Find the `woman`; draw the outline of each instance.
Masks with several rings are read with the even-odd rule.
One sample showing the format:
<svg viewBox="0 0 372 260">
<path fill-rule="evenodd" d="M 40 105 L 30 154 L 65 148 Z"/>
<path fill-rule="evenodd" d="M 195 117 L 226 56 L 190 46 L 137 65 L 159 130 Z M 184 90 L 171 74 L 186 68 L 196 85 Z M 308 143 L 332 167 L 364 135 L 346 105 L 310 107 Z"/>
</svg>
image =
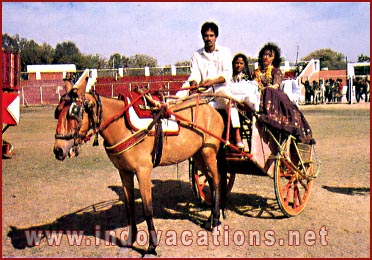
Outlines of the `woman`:
<svg viewBox="0 0 372 260">
<path fill-rule="evenodd" d="M 235 82 L 239 82 L 243 80 L 252 80 L 252 78 L 250 74 L 248 64 L 248 60 L 246 56 L 243 53 L 239 53 L 235 55 L 232 62 L 233 70 L 233 76 L 232 81 Z"/>
<path fill-rule="evenodd" d="M 233 97 L 240 102 L 241 102 L 250 107 L 253 111 L 258 110 L 259 106 L 260 99 L 260 95 L 258 91 L 258 84 L 253 80 L 249 70 L 247 57 L 243 53 L 239 53 L 234 56 L 232 63 L 233 73 L 230 87 L 230 91 Z M 236 113 L 231 113 L 232 125 L 235 130 L 236 144 L 239 148 L 243 149 L 244 145 L 241 138 L 240 131 L 240 126 L 239 118 L 234 118 L 235 114 L 237 116 L 239 115 Z M 233 105 L 232 110 L 237 109 Z M 238 122 L 239 124 L 234 124 L 234 122 Z"/>
<path fill-rule="evenodd" d="M 312 132 L 310 127 L 300 110 L 298 108 L 289 98 L 284 92 L 279 89 L 281 83 L 283 79 L 283 75 L 280 69 L 281 56 L 279 47 L 275 44 L 269 42 L 260 49 L 258 60 L 259 66 L 254 72 L 254 77 L 259 85 L 262 94 L 260 108 L 260 117 L 264 122 L 277 129 L 285 131 L 295 136 L 301 142 L 311 144 L 315 144 L 315 142 L 312 138 Z"/>
<path fill-rule="evenodd" d="M 259 85 L 261 90 L 268 87 L 275 89 L 279 89 L 281 83 L 283 79 L 283 75 L 280 69 L 280 65 L 281 59 L 280 48 L 276 44 L 272 43 L 266 43 L 261 49 L 259 53 L 258 62 L 258 68 L 254 72 L 254 77 L 256 81 L 257 81 Z"/>
</svg>

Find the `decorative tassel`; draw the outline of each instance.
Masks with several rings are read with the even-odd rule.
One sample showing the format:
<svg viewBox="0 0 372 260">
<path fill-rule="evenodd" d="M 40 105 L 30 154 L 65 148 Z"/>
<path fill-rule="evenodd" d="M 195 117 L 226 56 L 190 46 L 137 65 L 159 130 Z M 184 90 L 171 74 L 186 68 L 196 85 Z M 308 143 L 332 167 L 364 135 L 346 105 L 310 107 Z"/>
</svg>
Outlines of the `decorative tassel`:
<svg viewBox="0 0 372 260">
<path fill-rule="evenodd" d="M 98 137 L 98 133 L 96 133 L 95 138 L 93 142 L 93 146 L 99 146 Z"/>
</svg>

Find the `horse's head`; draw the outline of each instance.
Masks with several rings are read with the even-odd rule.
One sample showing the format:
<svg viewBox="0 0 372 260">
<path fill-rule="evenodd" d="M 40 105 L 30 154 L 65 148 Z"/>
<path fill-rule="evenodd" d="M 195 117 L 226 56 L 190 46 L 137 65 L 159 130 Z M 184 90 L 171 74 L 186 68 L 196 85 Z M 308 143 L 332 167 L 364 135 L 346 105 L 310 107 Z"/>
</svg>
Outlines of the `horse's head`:
<svg viewBox="0 0 372 260">
<path fill-rule="evenodd" d="M 66 94 L 62 96 L 59 104 L 55 111 L 55 117 L 58 121 L 56 129 L 54 149 L 53 149 L 56 159 L 63 160 L 68 156 L 71 158 L 79 154 L 80 146 L 83 142 L 89 129 L 92 127 L 91 118 L 92 118 L 91 114 L 92 108 L 95 104 L 92 100 L 86 97 L 85 90 L 87 83 L 89 70 L 86 70 L 76 83 L 74 85 L 69 81 L 65 81 L 65 86 Z"/>
</svg>

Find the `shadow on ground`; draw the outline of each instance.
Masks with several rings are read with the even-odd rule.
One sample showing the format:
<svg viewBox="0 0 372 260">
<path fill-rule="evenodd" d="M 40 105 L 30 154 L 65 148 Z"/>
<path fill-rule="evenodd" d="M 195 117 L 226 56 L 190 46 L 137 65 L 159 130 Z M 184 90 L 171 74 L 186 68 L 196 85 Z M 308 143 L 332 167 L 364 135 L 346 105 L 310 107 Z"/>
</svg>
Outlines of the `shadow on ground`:
<svg viewBox="0 0 372 260">
<path fill-rule="evenodd" d="M 126 247 L 121 242 L 120 238 L 107 236 L 108 231 L 118 228 L 123 228 L 127 226 L 127 222 L 123 200 L 123 192 L 121 186 L 109 186 L 110 189 L 117 193 L 119 199 L 108 201 L 104 201 L 81 209 L 75 212 L 62 216 L 50 223 L 24 228 L 19 228 L 11 226 L 7 235 L 11 240 L 12 245 L 17 249 L 24 249 L 27 247 L 34 247 L 36 244 L 30 244 L 27 239 L 26 233 L 34 232 L 39 233 L 42 239 L 46 238 L 45 231 L 62 231 L 64 235 L 68 231 L 75 230 L 84 231 L 83 235 L 95 237 L 109 242 L 115 240 L 117 247 Z M 183 219 L 188 220 L 197 225 L 204 228 L 208 218 L 210 210 L 207 205 L 196 202 L 189 183 L 173 180 L 162 181 L 158 180 L 153 180 L 153 203 L 155 223 L 156 226 L 156 219 Z M 229 197 L 227 205 L 227 209 L 248 217 L 271 218 L 281 218 L 282 214 L 278 216 L 278 210 L 277 203 L 270 198 L 266 198 L 252 194 L 232 193 Z M 135 200 L 136 220 L 137 224 L 143 222 L 142 207 L 139 190 L 135 188 Z M 132 248 L 142 254 L 145 252 L 142 249 L 136 248 Z M 99 232 L 97 232 L 97 224 L 99 227 Z"/>
<path fill-rule="evenodd" d="M 347 195 L 366 195 L 370 193 L 370 188 L 368 187 L 338 187 L 326 186 L 324 185 L 321 187 L 331 192 L 344 194 Z"/>
</svg>

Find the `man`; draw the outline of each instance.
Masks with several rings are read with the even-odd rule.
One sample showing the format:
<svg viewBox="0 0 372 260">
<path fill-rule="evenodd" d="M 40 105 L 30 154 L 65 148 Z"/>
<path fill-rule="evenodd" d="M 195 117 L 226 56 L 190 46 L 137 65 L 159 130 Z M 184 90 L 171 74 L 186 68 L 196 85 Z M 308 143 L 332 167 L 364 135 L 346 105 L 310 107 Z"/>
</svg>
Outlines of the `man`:
<svg viewBox="0 0 372 260">
<path fill-rule="evenodd" d="M 232 74 L 232 66 L 231 62 L 232 58 L 231 52 L 228 48 L 215 44 L 219 34 L 218 26 L 212 22 L 207 22 L 202 25 L 201 33 L 204 43 L 204 47 L 194 52 L 191 59 L 191 74 L 188 80 L 191 87 L 202 87 L 206 88 L 208 92 L 215 92 L 222 87 L 225 87 L 229 85 Z"/>
<path fill-rule="evenodd" d="M 197 88 L 216 94 L 221 87 L 226 87 L 229 85 L 232 74 L 232 66 L 231 62 L 232 58 L 231 52 L 228 48 L 215 44 L 219 34 L 218 26 L 213 22 L 205 22 L 201 28 L 201 33 L 204 43 L 204 47 L 194 52 L 191 58 L 191 73 L 184 87 Z"/>
<path fill-rule="evenodd" d="M 184 87 L 189 87 L 189 89 L 197 89 L 206 93 L 214 93 L 228 96 L 232 96 L 228 87 L 230 85 L 232 76 L 232 56 L 229 48 L 216 44 L 217 39 L 219 35 L 219 27 L 213 22 L 205 22 L 201 28 L 201 33 L 204 43 L 204 47 L 194 52 L 191 58 L 191 73 Z M 228 99 L 218 97 L 210 104 L 217 109 L 226 109 L 227 105 Z M 240 125 L 238 112 L 235 108 L 231 108 L 231 115 L 233 128 L 240 128 Z M 181 91 L 176 94 L 181 97 L 187 95 L 191 91 Z M 237 141 L 239 147 L 244 147 L 240 140 Z"/>
</svg>

